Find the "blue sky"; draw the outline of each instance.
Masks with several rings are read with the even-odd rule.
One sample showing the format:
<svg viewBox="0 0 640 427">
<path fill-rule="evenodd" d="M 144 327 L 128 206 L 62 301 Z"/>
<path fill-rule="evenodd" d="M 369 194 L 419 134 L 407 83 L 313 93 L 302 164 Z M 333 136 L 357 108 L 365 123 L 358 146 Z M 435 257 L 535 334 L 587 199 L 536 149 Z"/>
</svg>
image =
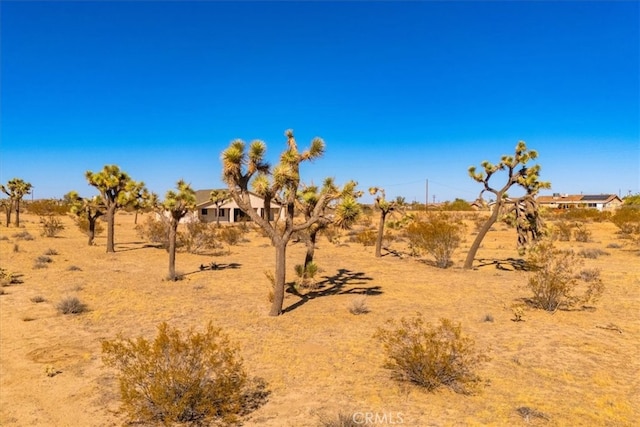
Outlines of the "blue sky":
<svg viewBox="0 0 640 427">
<path fill-rule="evenodd" d="M 0 183 L 17 176 L 33 184 L 35 198 L 58 197 L 73 189 L 84 195 L 96 194 L 83 177 L 86 170 L 98 171 L 104 164 L 116 164 L 162 197 L 182 177 L 198 189 L 222 187 L 220 154 L 232 139 L 265 140 L 270 158 L 275 161 L 285 145 L 284 130 L 294 129 L 299 145 L 306 146 L 313 137 L 322 136 L 328 148 L 324 157 L 303 167 L 303 181 L 319 183 L 328 175 L 341 183 L 354 178 L 364 191 L 371 186 L 385 187 L 388 197 L 424 202 L 429 179 L 429 202 L 459 199 L 474 200 L 481 188 L 467 175 L 467 167 L 511 153 L 520 139 L 539 152 L 543 179 L 552 181 L 554 193 L 640 193 L 640 7 L 638 2 L 526 2 L 504 1 L 480 2 L 149 2 L 4 2 L 0 2 L 1 29 L 1 114 Z"/>
</svg>

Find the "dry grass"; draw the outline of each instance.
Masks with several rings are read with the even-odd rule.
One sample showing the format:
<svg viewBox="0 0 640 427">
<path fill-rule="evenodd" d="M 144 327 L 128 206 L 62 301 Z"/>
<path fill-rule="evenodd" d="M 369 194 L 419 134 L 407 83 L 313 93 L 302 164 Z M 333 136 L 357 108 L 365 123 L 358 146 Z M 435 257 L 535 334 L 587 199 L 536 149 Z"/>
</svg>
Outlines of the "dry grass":
<svg viewBox="0 0 640 427">
<path fill-rule="evenodd" d="M 215 261 L 210 254 L 178 253 L 176 267 L 185 274 L 182 282 L 165 282 L 169 255 L 163 250 L 147 246 L 135 233 L 132 214 L 121 213 L 116 220 L 116 254 L 105 254 L 105 236 L 97 236 L 95 246 L 86 246 L 86 237 L 65 217 L 66 227 L 57 240 L 37 238 L 22 245 L 19 252 L 12 252 L 13 240 L 0 239 L 0 266 L 21 275 L 22 285 L 13 287 L 0 300 L 0 323 L 2 331 L 0 350 L 0 425 L 124 425 L 127 416 L 121 411 L 115 372 L 102 364 L 100 342 L 117 336 L 153 338 L 162 320 L 179 329 L 198 328 L 212 320 L 239 346 L 246 368 L 269 383 L 269 402 L 252 413 L 245 426 L 318 426 L 320 414 L 338 414 L 345 411 L 401 417 L 406 426 L 493 425 L 594 425 L 633 426 L 640 417 L 639 376 L 640 328 L 640 267 L 638 251 L 626 246 L 605 257 L 584 260 L 584 268 L 599 269 L 607 290 L 594 310 L 558 311 L 553 315 L 526 307 L 522 322 L 514 322 L 511 307 L 530 295 L 524 287 L 527 273 L 518 270 L 515 232 L 498 228 L 488 234 L 477 256 L 488 262 L 474 271 L 460 270 L 472 238 L 469 234 L 446 271 L 398 254 L 409 252 L 402 241 L 391 242 L 395 253 L 375 259 L 372 247 L 334 245 L 321 239 L 314 260 L 323 267 L 315 290 L 286 294 L 285 307 L 289 309 L 280 319 L 267 317 L 269 306 L 264 290 L 270 287 L 263 271 L 273 271 L 274 253 L 266 238 L 254 233 L 215 260 L 218 269 L 198 269 Z M 372 336 L 388 319 L 414 315 L 418 311 L 432 324 L 444 317 L 460 323 L 480 348 L 490 348 L 491 360 L 477 373 L 490 382 L 479 395 L 465 396 L 446 390 L 428 394 L 416 387 L 394 382 L 383 367 L 385 356 Z M 577 250 L 623 244 L 613 223 L 589 223 L 593 242 L 558 242 L 559 247 Z M 78 316 L 58 315 L 54 304 L 82 282 L 82 302 L 92 309 Z M 305 245 L 295 244 L 288 249 L 288 281 L 295 279 L 294 266 L 304 261 Z M 371 313 L 356 317 L 345 308 L 359 294 L 366 294 Z M 44 269 L 33 269 L 33 260 L 50 248 L 61 254 Z M 26 215 L 23 230 L 35 236 L 39 231 L 38 217 Z M 41 373 L 50 365 L 63 374 L 49 377 Z M 17 229 L 1 227 L 0 236 L 12 236 Z M 30 299 L 39 295 L 47 301 L 35 305 Z M 483 321 L 489 312 L 493 321 Z"/>
</svg>

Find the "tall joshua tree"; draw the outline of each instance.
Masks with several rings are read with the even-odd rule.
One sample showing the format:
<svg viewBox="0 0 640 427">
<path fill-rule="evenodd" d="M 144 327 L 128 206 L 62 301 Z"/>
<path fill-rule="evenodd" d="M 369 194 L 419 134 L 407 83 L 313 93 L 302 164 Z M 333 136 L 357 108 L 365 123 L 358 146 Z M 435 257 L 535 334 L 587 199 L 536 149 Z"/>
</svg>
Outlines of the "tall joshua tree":
<svg viewBox="0 0 640 427">
<path fill-rule="evenodd" d="M 64 196 L 64 198 L 70 205 L 70 212 L 79 217 L 84 217 L 88 223 L 88 228 L 87 233 L 89 246 L 93 245 L 95 236 L 96 224 L 97 219 L 105 214 L 106 208 L 102 200 L 101 196 L 95 196 L 91 198 L 86 198 L 80 197 L 76 191 L 71 191 Z"/>
<path fill-rule="evenodd" d="M 231 199 L 230 193 L 226 190 L 213 190 L 210 194 L 210 200 L 216 207 L 216 225 L 220 226 L 219 225 L 219 221 L 220 215 L 219 211 L 221 206 Z"/>
<path fill-rule="evenodd" d="M 8 199 L 0 199 L 0 205 L 4 211 L 5 212 L 6 222 L 6 227 L 9 227 L 11 218 L 11 214 L 13 206 L 13 202 L 11 198 L 6 198 Z"/>
<path fill-rule="evenodd" d="M 370 187 L 369 193 L 376 196 L 374 205 L 380 212 L 380 219 L 376 241 L 375 254 L 376 257 L 381 257 L 381 251 L 384 232 L 385 220 L 388 215 L 399 207 L 402 200 L 401 198 L 396 199 L 396 201 L 390 201 L 386 200 L 384 189 L 376 187 Z"/>
<path fill-rule="evenodd" d="M 183 180 L 177 181 L 177 191 L 169 190 L 166 194 L 162 207 L 169 215 L 170 226 L 169 229 L 169 280 L 176 280 L 175 264 L 176 250 L 176 239 L 178 226 L 181 219 L 196 208 L 196 198 L 195 191 Z"/>
<path fill-rule="evenodd" d="M 332 225 L 345 229 L 351 228 L 361 213 L 361 208 L 357 200 L 363 193 L 355 190 L 357 183 L 353 181 L 346 183 L 342 189 L 337 188 L 332 178 L 327 178 L 320 189 L 316 186 L 306 186 L 299 192 L 298 205 L 306 220 L 312 217 L 318 202 L 321 198 L 323 194 L 329 193 L 334 194 L 339 194 L 339 198 L 329 205 L 321 212 L 318 221 L 300 233 L 305 243 L 307 249 L 303 266 L 305 272 L 308 265 L 313 261 L 317 237 L 318 233 L 323 230 Z"/>
<path fill-rule="evenodd" d="M 525 141 L 519 141 L 516 147 L 514 156 L 503 155 L 499 163 L 495 165 L 485 160 L 481 164 L 483 171 L 478 173 L 475 166 L 469 167 L 469 174 L 471 178 L 485 186 L 477 199 L 482 199 L 483 193 L 488 192 L 494 194 L 496 202 L 491 215 L 479 231 L 467 255 L 463 268 L 468 269 L 472 268 L 475 256 L 484 238 L 491 227 L 496 221 L 507 205 L 513 205 L 517 215 L 517 225 L 520 245 L 526 244 L 528 233 L 535 240 L 540 235 L 542 224 L 538 215 L 535 197 L 540 189 L 550 188 L 550 183 L 539 180 L 541 165 L 527 166 L 528 161 L 537 159 L 538 153 L 534 150 L 528 150 Z M 493 187 L 490 183 L 491 178 L 498 172 L 506 172 L 506 182 L 500 187 Z M 507 191 L 514 186 L 518 186 L 525 190 L 525 195 L 517 198 L 508 198 Z"/>
<path fill-rule="evenodd" d="M 100 172 L 96 172 L 86 171 L 85 176 L 91 186 L 93 186 L 99 191 L 102 202 L 106 208 L 107 228 L 107 253 L 115 252 L 114 245 L 114 232 L 115 214 L 117 210 L 129 206 L 135 205 L 142 196 L 145 191 L 144 183 L 135 181 L 130 178 L 128 174 L 120 170 L 118 166 L 114 165 L 105 165 Z"/>
<path fill-rule="evenodd" d="M 9 196 L 9 202 L 15 209 L 16 214 L 15 221 L 15 226 L 19 228 L 20 222 L 20 203 L 25 194 L 29 194 L 32 188 L 32 184 L 18 178 L 15 178 L 8 181 L 6 186 L 0 184 L 0 190 Z M 8 225 L 10 217 L 8 215 L 7 220 L 7 225 Z"/>
<path fill-rule="evenodd" d="M 329 203 L 339 197 L 339 192 L 328 192 L 321 195 L 310 217 L 299 223 L 293 223 L 300 182 L 299 168 L 301 163 L 321 157 L 325 148 L 324 141 L 320 138 L 313 139 L 309 148 L 303 152 L 299 151 L 292 131 L 288 130 L 284 133 L 287 138 L 287 147 L 280 157 L 280 161 L 273 169 L 264 159 L 266 148 L 265 142 L 254 140 L 247 149 L 246 144 L 241 140 L 234 140 L 221 156 L 223 167 L 223 179 L 227 184 L 231 196 L 241 209 L 258 225 L 264 230 L 275 248 L 274 298 L 270 312 L 270 316 L 279 316 L 282 312 L 286 274 L 286 249 L 293 233 L 305 230 L 320 220 L 322 213 Z M 251 204 L 249 190 L 250 184 L 253 191 L 266 199 L 272 199 L 284 206 L 284 224 L 271 223 L 268 217 L 259 214 Z M 266 209 L 270 206 L 265 202 Z"/>
</svg>

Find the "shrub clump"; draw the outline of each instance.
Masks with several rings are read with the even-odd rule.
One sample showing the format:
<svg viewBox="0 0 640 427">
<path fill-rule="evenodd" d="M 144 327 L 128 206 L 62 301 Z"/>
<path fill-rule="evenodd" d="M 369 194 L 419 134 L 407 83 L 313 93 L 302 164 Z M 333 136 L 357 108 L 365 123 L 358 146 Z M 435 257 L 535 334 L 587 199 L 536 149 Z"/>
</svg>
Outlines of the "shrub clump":
<svg viewBox="0 0 640 427">
<path fill-rule="evenodd" d="M 58 303 L 56 307 L 58 311 L 62 314 L 79 314 L 87 311 L 87 306 L 83 303 L 76 297 L 66 297 Z"/>
<path fill-rule="evenodd" d="M 29 241 L 34 240 L 34 237 L 27 231 L 21 231 L 23 232 L 15 233 L 11 236 L 17 240 L 22 240 Z"/>
<path fill-rule="evenodd" d="M 475 369 L 483 363 L 489 360 L 488 356 L 475 350 L 475 343 L 473 339 L 462 335 L 461 326 L 454 324 L 450 319 L 441 319 L 439 326 L 433 326 L 426 322 L 419 315 L 410 319 L 402 318 L 398 327 L 392 322 L 390 329 L 379 328 L 375 336 L 382 344 L 388 358 L 384 367 L 391 370 L 393 377 L 398 380 L 411 382 L 432 391 L 441 386 L 446 386 L 459 393 L 470 394 L 474 392 L 482 379 L 475 373 Z"/>
<path fill-rule="evenodd" d="M 377 235 L 375 231 L 371 229 L 367 229 L 360 232 L 355 235 L 355 241 L 361 244 L 366 247 L 372 246 L 376 244 Z"/>
<path fill-rule="evenodd" d="M 103 360 L 106 365 L 119 369 L 119 381 L 123 407 L 132 418 L 141 422 L 190 423 L 207 424 L 217 420 L 230 423 L 238 422 L 240 417 L 264 403 L 268 394 L 264 382 L 249 380 L 237 351 L 222 332 L 209 323 L 204 333 L 197 333 L 191 330 L 184 334 L 162 322 L 158 327 L 158 333 L 153 343 L 141 337 L 134 340 L 121 338 L 102 342 Z"/>
<path fill-rule="evenodd" d="M 581 242 L 589 242 L 591 239 L 592 234 L 590 230 L 587 229 L 585 225 L 580 223 L 576 223 L 576 228 L 574 231 L 574 236 L 576 241 Z"/>
<path fill-rule="evenodd" d="M 53 215 L 48 216 L 40 218 L 40 223 L 42 228 L 41 235 L 47 237 L 54 237 L 58 235 L 65 228 L 61 220 L 57 216 Z"/>
<path fill-rule="evenodd" d="M 413 221 L 407 228 L 406 233 L 412 247 L 428 253 L 435 258 L 435 263 L 438 268 L 447 268 L 452 264 L 451 257 L 462 241 L 465 228 L 464 224 L 460 221 L 442 214 L 433 214 L 422 220 Z"/>
<path fill-rule="evenodd" d="M 541 242 L 531 250 L 527 263 L 532 273 L 528 279 L 527 287 L 534 293 L 530 301 L 534 306 L 552 312 L 560 308 L 568 309 L 580 304 L 595 303 L 604 291 L 604 286 L 598 275 L 597 279 L 586 281 L 575 271 L 582 266 L 582 260 L 572 251 L 559 250 L 550 242 Z M 582 281 L 587 283 L 587 289 L 583 295 L 576 295 L 576 290 Z"/>
</svg>

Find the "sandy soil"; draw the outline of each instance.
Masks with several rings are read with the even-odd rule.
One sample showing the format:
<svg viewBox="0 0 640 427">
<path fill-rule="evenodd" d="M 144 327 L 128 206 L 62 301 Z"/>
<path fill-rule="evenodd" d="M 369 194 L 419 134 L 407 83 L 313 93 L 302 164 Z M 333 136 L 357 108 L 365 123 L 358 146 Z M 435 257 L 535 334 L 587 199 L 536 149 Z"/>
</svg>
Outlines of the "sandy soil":
<svg viewBox="0 0 640 427">
<path fill-rule="evenodd" d="M 304 301 L 289 293 L 284 303 L 289 312 L 277 318 L 268 317 L 268 283 L 263 271 L 273 269 L 274 252 L 265 238 L 253 233 L 224 256 L 177 254 L 177 269 L 186 274 L 185 281 L 166 282 L 168 255 L 162 250 L 147 246 L 135 233 L 132 214 L 118 214 L 116 229 L 116 254 L 106 254 L 104 235 L 90 248 L 70 218 L 62 218 L 67 228 L 56 238 L 41 237 L 38 217 L 23 215 L 22 229 L 0 227 L 0 267 L 20 275 L 21 283 L 5 287 L 0 300 L 0 426 L 122 426 L 128 421 L 120 410 L 116 372 L 102 364 L 101 341 L 118 336 L 154 338 L 157 325 L 164 320 L 176 327 L 202 329 L 211 320 L 236 342 L 250 374 L 265 378 L 271 392 L 267 403 L 248 417 L 246 426 L 318 426 L 320 417 L 336 417 L 338 413 L 376 414 L 379 425 L 432 426 L 465 426 L 470 425 L 633 426 L 640 417 L 640 258 L 610 223 L 588 223 L 594 239 L 589 243 L 561 242 L 561 247 L 600 248 L 610 254 L 585 261 L 585 267 L 600 268 L 607 290 L 595 310 L 559 311 L 553 314 L 526 308 L 522 322 L 513 322 L 512 306 L 528 295 L 525 272 L 498 269 L 493 263 L 468 272 L 459 268 L 472 239 L 471 230 L 465 244 L 456 252 L 452 269 L 440 270 L 416 259 L 388 254 L 376 260 L 373 248 L 351 243 L 337 247 L 323 238 L 316 253 L 320 279 L 335 283 L 332 291 Z M 478 371 L 487 381 L 478 395 L 464 396 L 445 389 L 430 393 L 392 381 L 383 366 L 385 356 L 372 334 L 389 320 L 418 313 L 433 322 L 444 317 L 461 323 L 463 329 L 492 359 Z M 491 259 L 517 257 L 514 231 L 498 224 L 486 239 L 477 257 Z M 65 296 L 77 296 L 90 310 L 82 315 L 61 315 L 55 306 Z M 293 267 L 303 261 L 304 245 L 294 243 L 288 251 L 288 278 L 294 278 Z M 348 306 L 362 293 L 367 293 L 368 315 L 353 316 Z M 46 268 L 34 268 L 36 258 L 51 249 L 58 253 Z M 549 419 L 522 416 L 516 409 L 526 407 L 545 414 Z M 201 272 L 198 266 L 212 262 L 235 267 Z M 27 230 L 35 240 L 18 240 L 13 234 Z M 394 242 L 391 247 L 403 250 L 402 242 Z M 33 303 L 33 297 L 44 297 L 45 302 Z M 620 331 L 602 328 L 614 324 Z M 606 248 L 612 242 L 623 247 Z"/>
</svg>

